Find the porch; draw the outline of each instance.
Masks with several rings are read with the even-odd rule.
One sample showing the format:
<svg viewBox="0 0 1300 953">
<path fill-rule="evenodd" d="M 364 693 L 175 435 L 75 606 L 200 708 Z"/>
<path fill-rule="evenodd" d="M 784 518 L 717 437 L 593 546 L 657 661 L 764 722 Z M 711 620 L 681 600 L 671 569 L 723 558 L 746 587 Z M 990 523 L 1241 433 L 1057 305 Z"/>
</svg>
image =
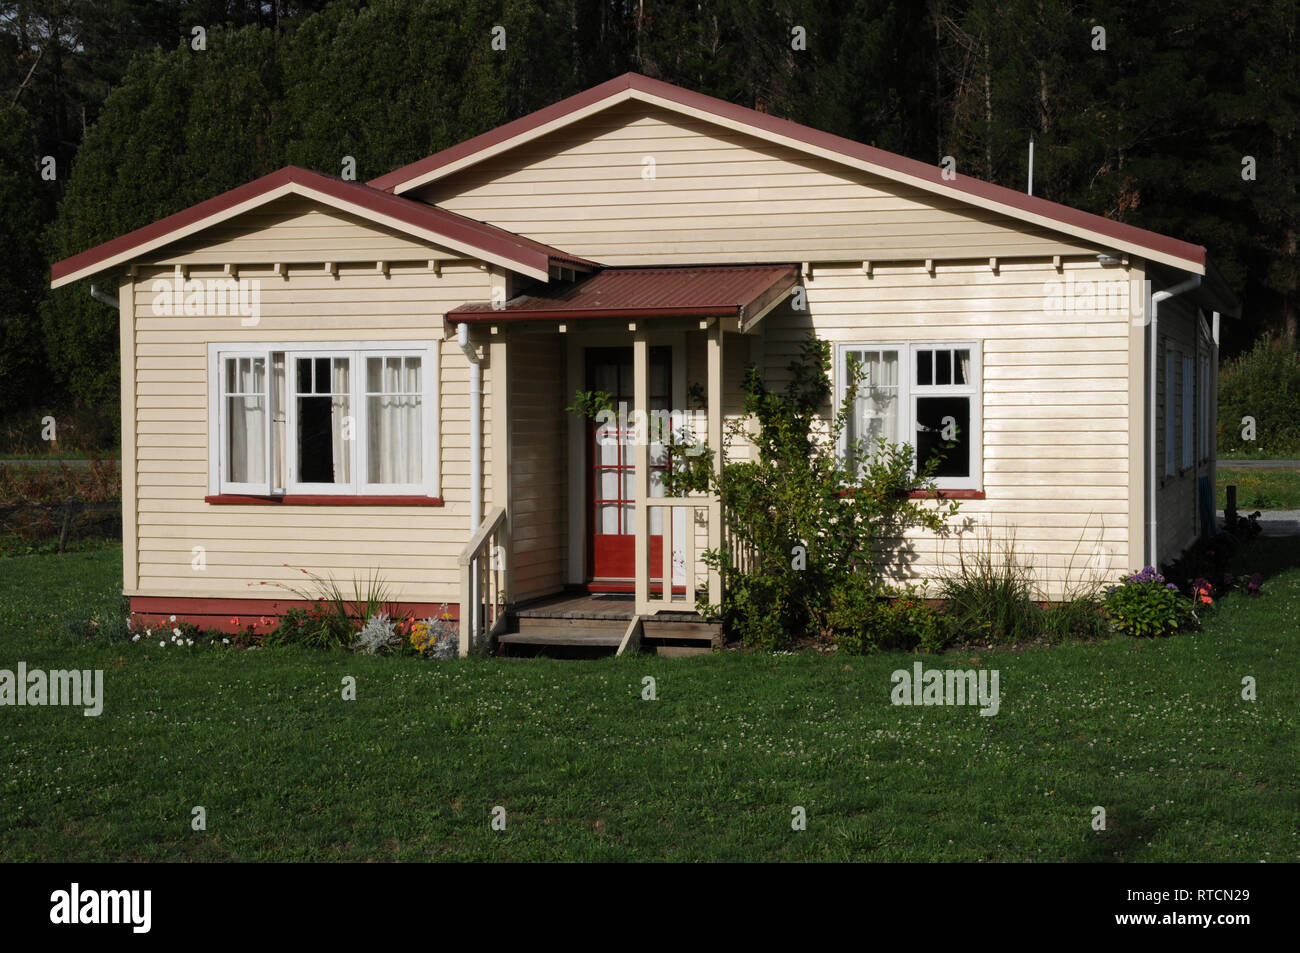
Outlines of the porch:
<svg viewBox="0 0 1300 953">
<path fill-rule="evenodd" d="M 611 269 L 544 294 L 517 295 L 497 307 L 469 304 L 446 315 L 449 328 L 481 345 L 490 377 L 482 405 L 489 424 L 486 482 L 492 505 L 461 555 L 461 651 L 529 651 L 546 646 L 626 652 L 641 646 L 671 654 L 714 647 L 722 637 L 719 623 L 696 614 L 697 598 L 713 606 L 722 602 L 721 576 L 702 561 L 705 550 L 722 548 L 725 529 L 720 503 L 712 494 L 669 496 L 667 442 L 685 435 L 712 451 L 714 472 L 722 467 L 726 424 L 743 414 L 743 367 L 761 359 L 761 337 L 753 333 L 762 317 L 784 301 L 800 276 L 797 266 L 719 266 L 707 268 Z M 578 392 L 607 395 L 615 410 L 593 420 L 570 409 Z"/>
</svg>

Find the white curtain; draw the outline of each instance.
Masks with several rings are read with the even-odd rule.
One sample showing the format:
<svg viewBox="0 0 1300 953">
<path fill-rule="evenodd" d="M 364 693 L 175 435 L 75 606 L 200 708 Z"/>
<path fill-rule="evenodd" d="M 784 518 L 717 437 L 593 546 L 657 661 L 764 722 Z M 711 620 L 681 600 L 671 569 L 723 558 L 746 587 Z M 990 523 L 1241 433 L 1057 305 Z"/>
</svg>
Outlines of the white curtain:
<svg viewBox="0 0 1300 953">
<path fill-rule="evenodd" d="M 351 482 L 350 465 L 350 441 L 355 438 L 355 425 L 351 428 L 354 432 L 345 434 L 345 419 L 349 413 L 349 361 L 345 358 L 331 360 L 331 427 L 333 474 L 335 483 L 344 484 Z"/>
<path fill-rule="evenodd" d="M 959 350 L 956 352 L 960 370 L 961 380 L 953 382 L 965 385 L 969 385 L 971 381 L 970 350 Z"/>
<path fill-rule="evenodd" d="M 372 357 L 367 359 L 367 374 L 369 482 L 387 484 L 417 484 L 422 482 L 422 363 L 419 357 Z"/>
<path fill-rule="evenodd" d="M 227 456 L 229 463 L 227 479 L 237 483 L 260 483 L 266 480 L 266 372 L 264 358 L 243 357 L 226 359 L 226 377 L 228 432 Z"/>
<path fill-rule="evenodd" d="M 849 430 L 849 440 L 864 439 L 868 454 L 873 453 L 879 438 L 895 444 L 899 438 L 899 360 L 897 351 L 856 351 L 863 375 L 855 401 L 855 407 Z"/>
</svg>

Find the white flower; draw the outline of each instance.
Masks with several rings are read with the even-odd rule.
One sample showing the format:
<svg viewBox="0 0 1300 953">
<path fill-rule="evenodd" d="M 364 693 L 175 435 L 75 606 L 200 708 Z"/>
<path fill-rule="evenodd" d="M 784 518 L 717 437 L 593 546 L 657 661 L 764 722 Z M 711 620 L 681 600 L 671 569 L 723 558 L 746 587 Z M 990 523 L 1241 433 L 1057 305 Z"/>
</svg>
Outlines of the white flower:
<svg viewBox="0 0 1300 953">
<path fill-rule="evenodd" d="M 181 634 L 181 630 L 178 628 L 173 628 L 173 635 L 178 636 L 178 638 Z"/>
<path fill-rule="evenodd" d="M 170 616 L 170 621 L 174 623 L 175 622 L 177 617 L 174 614 Z"/>
<path fill-rule="evenodd" d="M 151 638 L 152 634 L 152 633 L 151 629 L 146 629 L 146 636 Z"/>
<path fill-rule="evenodd" d="M 194 643 L 192 639 L 186 640 L 186 644 L 191 647 Z"/>
<path fill-rule="evenodd" d="M 160 640 L 159 644 L 161 648 L 162 647 L 165 647 L 166 644 L 165 641 Z"/>
<path fill-rule="evenodd" d="M 230 639 L 226 638 L 222 639 L 223 644 L 229 644 Z"/>
<path fill-rule="evenodd" d="M 133 643 L 139 641 L 141 637 L 138 633 L 131 639 Z"/>
</svg>

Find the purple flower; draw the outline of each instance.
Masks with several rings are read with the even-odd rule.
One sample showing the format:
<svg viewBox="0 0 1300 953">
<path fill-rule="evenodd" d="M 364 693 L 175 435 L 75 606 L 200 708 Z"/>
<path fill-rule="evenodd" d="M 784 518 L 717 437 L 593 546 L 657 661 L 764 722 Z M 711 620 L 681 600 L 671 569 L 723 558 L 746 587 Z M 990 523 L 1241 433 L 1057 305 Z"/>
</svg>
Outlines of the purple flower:
<svg viewBox="0 0 1300 953">
<path fill-rule="evenodd" d="M 1172 583 L 1164 585 L 1166 589 L 1174 591 L 1178 591 L 1178 587 Z"/>
</svg>

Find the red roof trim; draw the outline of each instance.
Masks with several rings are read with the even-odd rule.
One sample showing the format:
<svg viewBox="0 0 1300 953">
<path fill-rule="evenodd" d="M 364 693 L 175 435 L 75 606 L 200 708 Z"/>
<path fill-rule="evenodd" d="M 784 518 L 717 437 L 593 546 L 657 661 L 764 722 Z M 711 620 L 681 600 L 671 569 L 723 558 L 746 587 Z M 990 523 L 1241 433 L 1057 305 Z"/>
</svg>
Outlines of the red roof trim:
<svg viewBox="0 0 1300 953">
<path fill-rule="evenodd" d="M 630 89 L 839 154 L 992 202 L 1205 266 L 1206 248 L 967 176 L 944 180 L 941 168 L 635 73 L 628 73 L 371 181 L 369 185 L 391 191 L 414 179 L 521 135 Z"/>
<path fill-rule="evenodd" d="M 56 281 L 155 241 L 289 184 L 299 185 L 363 209 L 532 269 L 546 271 L 553 262 L 595 267 L 594 263 L 488 224 L 433 206 L 385 192 L 360 183 L 346 181 L 294 166 L 288 166 L 54 264 L 51 270 L 51 281 Z"/>
</svg>

